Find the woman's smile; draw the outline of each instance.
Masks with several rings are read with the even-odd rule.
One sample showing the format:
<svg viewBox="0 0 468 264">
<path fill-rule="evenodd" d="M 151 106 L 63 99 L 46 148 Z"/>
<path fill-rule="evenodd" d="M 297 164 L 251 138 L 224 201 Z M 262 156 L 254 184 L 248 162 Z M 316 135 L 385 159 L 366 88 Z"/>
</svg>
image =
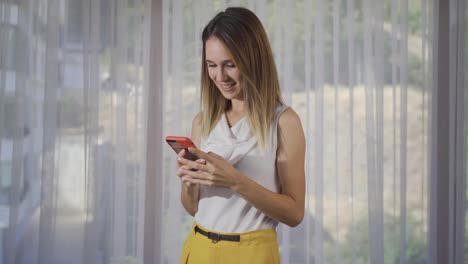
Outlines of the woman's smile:
<svg viewBox="0 0 468 264">
<path fill-rule="evenodd" d="M 220 84 L 218 85 L 222 87 L 221 88 L 225 91 L 229 91 L 233 90 L 233 89 L 236 84 L 237 83 L 233 81 L 233 82 L 218 83 Z"/>
</svg>

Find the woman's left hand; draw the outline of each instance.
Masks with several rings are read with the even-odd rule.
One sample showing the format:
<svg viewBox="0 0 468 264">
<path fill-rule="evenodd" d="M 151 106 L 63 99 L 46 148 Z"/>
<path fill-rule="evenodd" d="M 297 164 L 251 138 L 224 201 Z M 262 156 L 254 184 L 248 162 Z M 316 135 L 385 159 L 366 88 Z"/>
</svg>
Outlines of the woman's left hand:
<svg viewBox="0 0 468 264">
<path fill-rule="evenodd" d="M 195 148 L 189 148 L 189 152 L 193 153 L 200 158 L 205 160 L 206 164 L 199 163 L 180 157 L 178 158 L 180 163 L 185 164 L 180 169 L 183 174 L 190 176 L 185 178 L 184 180 L 194 183 L 198 183 L 204 185 L 222 187 L 233 189 L 238 185 L 242 178 L 242 174 L 238 171 L 227 161 L 222 157 L 212 152 L 207 153 Z"/>
</svg>

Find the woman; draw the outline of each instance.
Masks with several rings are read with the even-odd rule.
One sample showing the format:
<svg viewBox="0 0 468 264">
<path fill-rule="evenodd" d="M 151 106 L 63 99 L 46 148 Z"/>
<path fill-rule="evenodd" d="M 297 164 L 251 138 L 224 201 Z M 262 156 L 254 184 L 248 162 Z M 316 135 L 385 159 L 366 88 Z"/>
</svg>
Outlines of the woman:
<svg viewBox="0 0 468 264">
<path fill-rule="evenodd" d="M 279 263 L 278 243 L 275 230 L 279 222 L 295 227 L 302 221 L 304 213 L 305 187 L 304 161 L 305 155 L 305 139 L 299 116 L 290 108 L 283 104 L 274 60 L 266 33 L 261 23 L 254 13 L 244 8 L 229 8 L 214 17 L 202 31 L 203 51 L 201 82 L 201 99 L 202 111 L 193 119 L 191 138 L 200 149 L 190 148 L 189 151 L 201 159 L 194 161 L 184 159 L 185 151 L 178 153 L 177 174 L 182 182 L 181 201 L 187 212 L 195 217 L 195 223 L 182 252 L 181 263 Z"/>
</svg>

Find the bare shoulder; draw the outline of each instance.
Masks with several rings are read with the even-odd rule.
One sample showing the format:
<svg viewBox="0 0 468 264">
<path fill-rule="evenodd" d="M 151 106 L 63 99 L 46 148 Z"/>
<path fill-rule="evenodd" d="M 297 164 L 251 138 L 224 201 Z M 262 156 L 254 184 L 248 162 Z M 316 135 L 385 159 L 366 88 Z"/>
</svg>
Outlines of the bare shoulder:
<svg viewBox="0 0 468 264">
<path fill-rule="evenodd" d="M 302 150 L 305 144 L 305 137 L 300 117 L 292 108 L 288 108 L 283 112 L 279 118 L 278 129 L 278 144 L 280 152 L 286 152 L 294 150 Z"/>
<path fill-rule="evenodd" d="M 192 127 L 191 136 L 193 142 L 198 146 L 200 146 L 201 138 L 201 122 L 202 114 L 200 111 L 193 119 L 192 123 Z"/>
<path fill-rule="evenodd" d="M 291 128 L 298 128 L 302 129 L 301 121 L 299 115 L 290 107 L 289 107 L 282 113 L 279 119 L 279 127 L 282 128 L 287 129 L 288 127 Z"/>
</svg>

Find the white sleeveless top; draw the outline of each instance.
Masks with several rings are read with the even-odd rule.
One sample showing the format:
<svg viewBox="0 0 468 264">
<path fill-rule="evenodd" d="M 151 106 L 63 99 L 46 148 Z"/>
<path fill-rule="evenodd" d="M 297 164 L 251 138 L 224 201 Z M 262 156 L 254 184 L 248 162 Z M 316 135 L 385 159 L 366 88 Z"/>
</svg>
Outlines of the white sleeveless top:
<svg viewBox="0 0 468 264">
<path fill-rule="evenodd" d="M 211 151 L 223 157 L 242 173 L 266 188 L 274 192 L 279 192 L 280 185 L 276 169 L 277 131 L 278 121 L 280 116 L 288 107 L 284 105 L 278 105 L 274 121 L 269 133 L 268 144 L 263 152 L 257 144 L 257 139 L 251 135 L 246 116 L 230 128 L 224 113 L 207 138 L 201 142 L 201 149 L 206 152 Z M 195 215 L 195 221 L 203 227 L 214 231 L 223 232 L 231 232 L 240 233 L 262 229 L 274 229 L 279 223 L 258 210 L 237 193 L 227 188 L 217 187 L 201 186 L 200 191 L 200 198 L 197 212 Z"/>
</svg>

